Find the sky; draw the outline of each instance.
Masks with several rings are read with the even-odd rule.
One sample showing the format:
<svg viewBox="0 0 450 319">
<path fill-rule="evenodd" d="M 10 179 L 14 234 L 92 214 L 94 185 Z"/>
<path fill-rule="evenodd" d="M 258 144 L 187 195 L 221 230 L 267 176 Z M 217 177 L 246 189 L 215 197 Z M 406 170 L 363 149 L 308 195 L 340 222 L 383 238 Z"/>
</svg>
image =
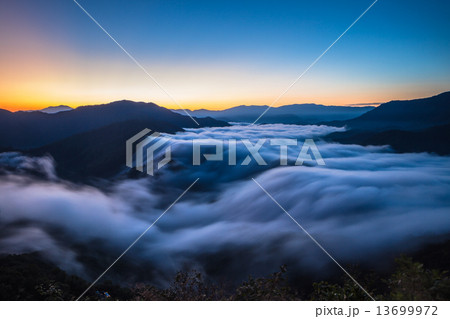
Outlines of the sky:
<svg viewBox="0 0 450 319">
<path fill-rule="evenodd" d="M 183 108 L 196 109 L 200 108 L 221 109 L 244 104 L 271 104 L 374 0 L 312 1 L 229 1 L 121 0 L 78 0 L 80 4 L 156 79 Z M 0 5 L 0 108 L 15 110 L 35 109 L 53 105 L 75 106 L 104 103 L 124 99 L 151 102 L 167 107 L 176 107 L 171 98 L 160 88 L 71 0 L 1 0 Z M 297 103 L 314 103 L 332 105 L 379 103 L 395 99 L 409 99 L 434 95 L 450 89 L 450 3 L 446 1 L 407 1 L 379 0 L 274 106 Z"/>
</svg>

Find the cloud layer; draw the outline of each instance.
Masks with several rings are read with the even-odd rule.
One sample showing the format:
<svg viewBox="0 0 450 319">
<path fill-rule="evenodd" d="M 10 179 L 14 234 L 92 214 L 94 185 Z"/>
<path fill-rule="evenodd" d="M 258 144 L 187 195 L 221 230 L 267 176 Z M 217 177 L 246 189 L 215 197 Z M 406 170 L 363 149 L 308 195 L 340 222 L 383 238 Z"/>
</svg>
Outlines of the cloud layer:
<svg viewBox="0 0 450 319">
<path fill-rule="evenodd" d="M 73 184 L 56 178 L 50 158 L 30 158 L 14 153 L 3 153 L 0 157 L 3 174 L 0 179 L 0 253 L 23 253 L 37 250 L 65 269 L 87 278 L 93 278 L 102 271 L 147 228 L 192 181 L 199 177 L 201 182 L 167 213 L 129 252 L 111 273 L 110 278 L 126 281 L 146 279 L 162 285 L 178 269 L 195 267 L 214 277 L 240 280 L 249 274 L 260 275 L 274 271 L 285 262 L 294 273 L 323 277 L 337 269 L 332 262 L 303 232 L 250 178 L 255 178 L 334 257 L 343 264 L 358 263 L 381 268 L 393 253 L 412 250 L 450 234 L 450 158 L 426 154 L 394 154 L 386 147 L 329 144 L 320 141 L 320 137 L 336 129 L 322 126 L 264 125 L 191 130 L 172 137 L 174 161 L 153 177 L 138 179 L 120 179 L 105 188 Z M 280 166 L 275 163 L 280 149 L 267 147 L 260 153 L 272 163 L 263 167 L 252 164 L 248 166 L 229 166 L 224 162 L 212 162 L 191 166 L 192 152 L 189 147 L 190 139 L 273 138 L 314 138 L 327 166 L 319 166 L 312 162 L 302 166 Z M 241 144 L 237 149 L 242 158 L 246 153 Z M 294 158 L 299 150 L 293 148 L 290 158 Z"/>
</svg>

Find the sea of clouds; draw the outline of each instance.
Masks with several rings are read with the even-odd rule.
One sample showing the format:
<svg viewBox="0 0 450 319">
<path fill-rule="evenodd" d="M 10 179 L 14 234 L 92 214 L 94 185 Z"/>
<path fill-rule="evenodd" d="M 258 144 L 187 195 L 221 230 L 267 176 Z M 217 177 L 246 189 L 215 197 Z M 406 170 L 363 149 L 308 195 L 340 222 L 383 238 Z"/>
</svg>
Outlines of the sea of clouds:
<svg viewBox="0 0 450 319">
<path fill-rule="evenodd" d="M 412 252 L 426 244 L 449 238 L 450 230 L 450 158 L 424 153 L 396 154 L 386 146 L 365 146 L 327 143 L 319 138 L 340 129 L 324 126 L 264 125 L 193 129 L 171 136 L 173 161 L 152 176 L 130 179 L 125 173 L 109 183 L 108 187 L 76 184 L 58 178 L 51 157 L 31 158 L 18 153 L 0 153 L 0 253 L 21 253 L 37 251 L 64 269 L 88 279 L 93 279 L 111 264 L 195 179 L 200 178 L 196 185 L 154 225 L 108 274 L 106 278 L 128 282 L 146 280 L 163 285 L 179 270 L 197 268 L 209 276 L 233 282 L 246 278 L 250 274 L 263 276 L 276 270 L 285 263 L 294 275 L 322 278 L 339 270 L 330 259 L 263 191 L 251 178 L 256 179 L 337 261 L 344 265 L 357 263 L 370 268 L 384 268 L 399 252 Z M 266 145 L 259 151 L 268 164 L 260 167 L 253 161 L 248 165 L 229 166 L 226 162 L 205 162 L 198 166 L 192 166 L 192 140 L 230 139 L 247 138 L 254 142 L 261 138 L 296 138 L 301 142 L 289 152 L 290 163 L 294 162 L 304 139 L 313 137 L 326 165 L 321 166 L 312 161 L 300 166 L 279 166 L 279 147 Z M 242 143 L 237 143 L 238 164 L 249 154 Z"/>
</svg>

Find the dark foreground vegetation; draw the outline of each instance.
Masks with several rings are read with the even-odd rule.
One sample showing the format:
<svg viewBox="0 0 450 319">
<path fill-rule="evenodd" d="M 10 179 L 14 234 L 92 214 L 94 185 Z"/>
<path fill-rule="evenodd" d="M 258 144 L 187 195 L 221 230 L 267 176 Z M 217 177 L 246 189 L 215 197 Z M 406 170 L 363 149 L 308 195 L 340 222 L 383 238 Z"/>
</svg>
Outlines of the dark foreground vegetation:
<svg viewBox="0 0 450 319">
<path fill-rule="evenodd" d="M 84 300 L 218 300 L 371 300 L 350 278 L 344 275 L 331 281 L 314 282 L 308 289 L 299 289 L 288 280 L 289 272 L 286 266 L 282 266 L 279 271 L 262 278 L 249 278 L 236 287 L 229 286 L 208 281 L 198 271 L 178 272 L 168 288 L 163 289 L 147 284 L 137 284 L 132 287 L 122 287 L 107 281 L 97 284 L 81 299 Z M 431 251 L 425 251 L 415 255 L 414 258 L 401 255 L 395 261 L 395 266 L 391 272 L 381 274 L 373 272 L 362 271 L 357 268 L 349 269 L 358 282 L 377 300 L 450 300 L 450 277 L 445 269 L 448 269 L 448 242 Z M 31 254 L 0 256 L 0 300 L 74 300 L 91 284 L 76 276 L 69 275 L 55 266 L 41 259 L 37 253 Z"/>
</svg>

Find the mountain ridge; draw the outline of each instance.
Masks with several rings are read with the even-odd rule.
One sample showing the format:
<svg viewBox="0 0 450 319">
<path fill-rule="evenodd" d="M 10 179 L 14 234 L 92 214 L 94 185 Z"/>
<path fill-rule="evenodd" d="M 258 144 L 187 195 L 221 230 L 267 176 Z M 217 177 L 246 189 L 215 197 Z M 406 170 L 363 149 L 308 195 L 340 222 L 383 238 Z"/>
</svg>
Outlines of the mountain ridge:
<svg viewBox="0 0 450 319">
<path fill-rule="evenodd" d="M 325 122 L 321 124 L 348 128 L 345 132 L 337 132 L 329 134 L 324 139 L 344 144 L 375 145 L 389 145 L 397 152 L 430 152 L 442 155 L 450 155 L 450 90 L 434 96 L 411 100 L 400 100 L 392 101 L 382 104 L 376 109 L 368 112 L 354 119 L 343 121 Z"/>
<path fill-rule="evenodd" d="M 42 113 L 54 114 L 60 112 L 71 111 L 74 109 L 66 105 L 60 105 L 58 106 L 50 106 L 36 111 L 44 112 Z"/>
<path fill-rule="evenodd" d="M 384 103 L 378 107 L 356 118 L 343 121 L 333 121 L 328 123 L 324 122 L 323 124 L 327 124 L 335 126 L 346 126 L 352 129 L 371 130 L 384 130 L 388 129 L 415 130 L 425 129 L 429 127 L 446 124 L 450 122 L 450 90 L 430 97 L 408 100 L 395 100 Z"/>
<path fill-rule="evenodd" d="M 137 102 L 123 100 L 105 104 L 81 106 L 69 112 L 60 112 L 52 114 L 44 113 L 39 111 L 27 112 L 22 111 L 12 112 L 0 109 L 0 147 L 6 148 L 9 147 L 20 149 L 28 149 L 35 148 L 58 141 L 73 135 L 97 129 L 112 124 L 129 120 L 155 119 L 162 123 L 166 123 L 169 125 L 174 125 L 180 128 L 190 128 L 206 126 L 226 126 L 230 124 L 211 118 L 197 118 L 198 126 L 192 119 L 187 116 L 176 113 L 153 103 Z"/>
<path fill-rule="evenodd" d="M 343 106 L 325 105 L 310 103 L 304 103 L 302 104 L 292 104 L 269 108 L 267 105 L 242 105 L 236 106 L 223 110 L 209 110 L 205 109 L 193 110 L 186 110 L 191 116 L 204 117 L 209 116 L 221 120 L 232 122 L 254 122 L 264 111 L 265 113 L 259 122 L 262 123 L 306 124 L 315 124 L 322 121 L 344 120 L 356 117 L 375 108 L 371 106 L 358 107 L 354 106 Z M 182 114 L 180 110 L 172 110 L 175 112 Z"/>
</svg>

